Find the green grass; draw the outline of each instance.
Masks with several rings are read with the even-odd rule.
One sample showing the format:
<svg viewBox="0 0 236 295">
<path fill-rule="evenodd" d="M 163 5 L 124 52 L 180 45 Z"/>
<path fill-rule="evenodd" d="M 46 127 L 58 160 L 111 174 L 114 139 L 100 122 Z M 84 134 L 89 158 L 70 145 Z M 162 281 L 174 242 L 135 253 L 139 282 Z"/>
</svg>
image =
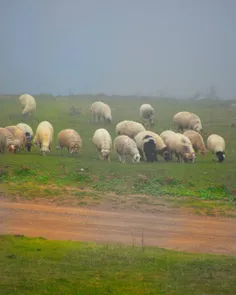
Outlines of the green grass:
<svg viewBox="0 0 236 295">
<path fill-rule="evenodd" d="M 40 238 L 33 239 L 24 237 L 0 236 L 0 248 L 1 252 L 0 261 L 2 273 L 0 283 L 1 295 L 39 295 L 57 295 L 116 294 L 165 295 L 185 295 L 189 294 L 196 295 L 236 295 L 236 257 L 182 253 L 155 248 L 131 246 L 107 245 L 98 245 L 90 243 L 85 243 L 65 241 L 50 241 Z"/>
<path fill-rule="evenodd" d="M 205 201 L 209 201 L 213 204 L 217 203 L 234 209 L 236 204 L 236 156 L 235 152 L 236 140 L 236 128 L 230 126 L 235 120 L 236 114 L 229 110 L 230 102 L 204 101 L 198 102 L 164 99 L 114 97 L 82 96 L 67 97 L 36 96 L 37 104 L 37 113 L 26 121 L 35 131 L 39 120 L 48 120 L 52 123 L 55 133 L 51 157 L 41 157 L 36 147 L 31 153 L 23 152 L 15 155 L 7 153 L 0 159 L 0 190 L 4 191 L 6 195 L 22 195 L 28 198 L 33 198 L 37 196 L 49 197 L 55 193 L 59 197 L 69 192 L 64 187 L 72 187 L 79 190 L 84 189 L 97 192 L 102 196 L 102 192 L 112 192 L 118 194 L 149 194 L 155 199 L 164 196 L 172 197 L 174 202 L 179 197 L 191 197 L 195 204 L 205 204 Z M 175 113 L 182 110 L 187 110 L 195 112 L 201 117 L 205 134 L 218 133 L 226 139 L 226 159 L 224 163 L 220 164 L 213 163 L 209 153 L 205 158 L 199 154 L 195 164 L 180 164 L 176 162 L 167 163 L 162 160 L 154 164 L 141 163 L 136 165 L 131 163 L 123 164 L 119 163 L 116 155 L 113 151 L 111 158 L 111 163 L 104 162 L 98 159 L 98 154 L 91 141 L 93 133 L 97 128 L 105 127 L 102 123 L 96 125 L 90 124 L 91 117 L 89 113 L 91 102 L 102 99 L 110 105 L 113 113 L 113 124 L 105 126 L 115 139 L 115 124 L 124 119 L 140 121 L 139 114 L 139 107 L 144 101 L 152 104 L 155 109 L 156 126 L 152 129 L 158 133 L 172 127 L 172 118 Z M 60 152 L 55 149 L 57 142 L 57 135 L 60 129 L 73 128 L 77 130 L 83 139 L 83 150 L 77 158 L 68 157 L 66 151 L 62 158 Z M 9 118 L 9 114 L 20 114 L 21 108 L 17 96 L 1 96 L 0 100 L 1 108 L 0 127 L 19 123 L 19 119 Z M 72 105 L 81 109 L 82 113 L 80 116 L 69 116 L 69 109 Z M 190 204 L 192 203 L 179 198 L 179 204 Z M 80 170 L 84 168 L 84 173 Z"/>
</svg>

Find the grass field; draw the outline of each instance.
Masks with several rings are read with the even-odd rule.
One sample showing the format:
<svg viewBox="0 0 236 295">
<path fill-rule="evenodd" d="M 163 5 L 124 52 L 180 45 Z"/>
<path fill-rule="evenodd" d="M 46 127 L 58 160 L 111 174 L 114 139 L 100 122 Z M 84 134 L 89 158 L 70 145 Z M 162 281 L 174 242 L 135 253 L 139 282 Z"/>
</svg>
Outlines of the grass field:
<svg viewBox="0 0 236 295">
<path fill-rule="evenodd" d="M 55 134 L 51 157 L 42 157 L 35 147 L 31 153 L 23 152 L 14 155 L 7 153 L 0 159 L 0 190 L 7 195 L 12 196 L 20 195 L 27 198 L 56 196 L 57 199 L 68 194 L 77 199 L 79 204 L 87 204 L 89 196 L 96 202 L 103 200 L 105 191 L 114 193 L 118 196 L 132 194 L 150 195 L 154 200 L 165 195 L 169 200 L 173 200 L 176 205 L 184 205 L 199 208 L 216 208 L 223 212 L 235 208 L 236 202 L 236 157 L 235 153 L 236 141 L 236 127 L 230 125 L 236 122 L 236 108 L 229 108 L 232 102 L 212 101 L 200 101 L 196 102 L 179 100 L 145 98 L 85 96 L 57 97 L 43 95 L 35 96 L 37 101 L 37 111 L 33 117 L 25 121 L 35 130 L 39 121 L 47 120 L 51 122 L 54 128 Z M 184 110 L 193 111 L 201 117 L 205 134 L 218 133 L 226 139 L 226 159 L 224 163 L 220 164 L 213 163 L 209 153 L 205 158 L 199 154 L 195 164 L 180 164 L 176 162 L 167 163 L 160 159 L 159 163 L 151 164 L 144 163 L 136 164 L 129 163 L 125 164 L 119 163 L 116 154 L 112 154 L 110 163 L 99 160 L 97 152 L 91 141 L 92 134 L 97 128 L 104 127 L 102 123 L 97 125 L 90 124 L 91 116 L 88 108 L 96 100 L 102 100 L 110 105 L 113 115 L 113 123 L 105 127 L 115 137 L 115 124 L 124 119 L 140 121 L 139 114 L 139 107 L 143 102 L 151 103 L 155 109 L 155 126 L 153 130 L 158 133 L 164 130 L 172 128 L 172 117 L 176 112 Z M 55 149 L 57 135 L 60 129 L 72 128 L 78 131 L 83 140 L 83 149 L 80 156 L 75 158 L 67 156 L 67 151 L 62 158 L 60 152 Z M 17 116 L 21 111 L 21 106 L 18 101 L 18 96 L 1 96 L 0 100 L 1 108 L 0 127 L 17 124 L 20 120 Z M 69 109 L 72 105 L 81 109 L 81 116 L 69 116 Z M 82 167 L 85 171 L 81 172 Z"/>
<path fill-rule="evenodd" d="M 180 252 L 169 251 L 157 248 L 139 247 L 131 246 L 127 247 L 108 245 L 98 245 L 90 243 L 48 241 L 41 238 L 32 239 L 23 237 L 0 236 L 0 248 L 1 252 L 0 261 L 2 272 L 0 284 L 1 294 L 22 295 L 48 295 L 113 294 L 158 295 L 156 294 L 177 295 L 189 294 L 196 295 L 232 295 L 236 294 L 236 258 L 224 256 L 188 254 Z"/>
</svg>

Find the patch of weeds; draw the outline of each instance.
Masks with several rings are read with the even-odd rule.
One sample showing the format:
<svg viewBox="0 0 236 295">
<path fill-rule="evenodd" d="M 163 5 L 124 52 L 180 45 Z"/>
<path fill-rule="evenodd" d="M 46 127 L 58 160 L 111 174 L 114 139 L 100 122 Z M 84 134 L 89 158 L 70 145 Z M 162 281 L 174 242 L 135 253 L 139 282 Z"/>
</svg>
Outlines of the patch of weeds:
<svg viewBox="0 0 236 295">
<path fill-rule="evenodd" d="M 72 194 L 73 196 L 82 197 L 89 195 L 88 194 L 88 192 L 82 191 L 78 191 L 80 192 L 76 192 Z"/>
<path fill-rule="evenodd" d="M 190 193 L 190 191 L 186 189 L 187 188 L 180 184 L 181 183 L 179 179 L 178 179 L 166 177 L 164 178 L 155 178 L 143 180 L 137 179 L 134 183 L 133 189 L 135 193 L 140 193 L 155 196 L 158 194 L 171 195 L 169 194 L 176 195 L 185 195 Z"/>
<path fill-rule="evenodd" d="M 75 181 L 79 182 L 88 183 L 86 182 L 91 182 L 92 180 L 91 176 L 85 173 L 77 173 L 75 180 Z"/>
<path fill-rule="evenodd" d="M 48 196 L 52 196 L 56 194 L 58 195 L 59 191 L 54 189 L 45 188 L 44 191 L 44 193 Z"/>
<path fill-rule="evenodd" d="M 24 177 L 28 176 L 32 176 L 37 175 L 35 174 L 37 173 L 28 166 L 23 166 L 19 168 L 15 170 L 14 169 L 14 174 L 17 176 Z"/>
<path fill-rule="evenodd" d="M 161 193 L 165 195 L 182 196 L 197 196 L 197 193 L 192 190 L 189 189 L 183 185 L 176 185 L 178 186 L 170 187 L 162 187 L 160 191 Z"/>
<path fill-rule="evenodd" d="M 90 174 L 89 174 L 85 172 L 78 172 L 72 171 L 69 173 L 65 173 L 62 175 L 58 175 L 56 179 L 56 183 L 59 185 L 62 185 L 68 183 L 68 184 L 72 184 L 72 182 L 75 186 L 78 183 L 87 183 L 92 182 L 92 178 L 91 178 Z"/>
<path fill-rule="evenodd" d="M 39 182 L 40 183 L 41 183 L 45 184 L 49 182 L 49 176 L 47 174 L 44 174 L 40 175 L 36 175 L 35 180 Z"/>
<path fill-rule="evenodd" d="M 195 187 L 196 185 L 191 181 L 189 181 L 188 184 L 190 187 Z"/>
<path fill-rule="evenodd" d="M 129 190 L 129 188 L 126 181 L 124 179 L 120 179 L 116 178 L 118 179 L 112 179 L 109 181 L 96 181 L 93 185 L 92 187 L 96 190 L 99 191 L 109 191 L 114 192 L 118 194 L 124 194 L 128 192 Z"/>
<path fill-rule="evenodd" d="M 228 187 L 223 185 L 224 186 L 212 186 L 205 188 L 200 188 L 196 191 L 199 193 L 199 197 L 205 200 L 212 200 L 227 199 L 231 199 L 231 201 L 233 196 L 232 194 Z M 233 199 L 236 200 L 236 198 Z"/>
<path fill-rule="evenodd" d="M 168 177 L 164 177 L 166 178 L 161 179 L 163 178 L 158 178 L 157 180 L 160 184 L 164 185 L 168 185 L 172 186 L 179 185 L 181 184 L 181 180 L 176 178 Z"/>
<path fill-rule="evenodd" d="M 212 186 L 205 188 L 196 188 L 193 182 L 188 182 L 188 184 L 183 183 L 178 179 L 166 177 L 162 178 L 158 177 L 157 178 L 147 179 L 141 178 L 143 179 L 137 179 L 134 183 L 133 189 L 135 193 L 139 193 L 146 194 L 154 196 L 161 195 L 165 195 L 181 197 L 199 197 L 204 200 L 226 200 L 231 202 L 235 202 L 236 198 L 227 186 Z"/>
<path fill-rule="evenodd" d="M 0 180 L 4 180 L 8 178 L 8 171 L 3 169 L 0 169 Z"/>
</svg>

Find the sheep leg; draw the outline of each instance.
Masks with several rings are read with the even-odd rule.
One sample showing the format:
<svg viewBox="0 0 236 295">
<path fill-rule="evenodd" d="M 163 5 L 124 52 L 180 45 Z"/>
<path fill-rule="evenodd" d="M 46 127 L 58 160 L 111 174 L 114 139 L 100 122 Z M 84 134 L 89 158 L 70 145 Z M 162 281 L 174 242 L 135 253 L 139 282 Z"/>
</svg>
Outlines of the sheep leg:
<svg viewBox="0 0 236 295">
<path fill-rule="evenodd" d="M 216 158 L 215 154 L 213 152 L 212 154 L 212 161 L 215 162 L 216 162 L 217 159 Z"/>
<path fill-rule="evenodd" d="M 170 150 L 170 161 L 173 161 L 174 159 L 173 151 L 172 153 Z"/>
<path fill-rule="evenodd" d="M 126 163 L 127 159 L 125 155 L 123 155 L 122 158 L 122 163 Z"/>
<path fill-rule="evenodd" d="M 176 152 L 175 155 L 177 159 L 178 162 L 181 163 L 181 158 Z"/>
<path fill-rule="evenodd" d="M 121 155 L 118 155 L 119 161 L 122 162 L 123 162 L 123 159 Z"/>
<path fill-rule="evenodd" d="M 142 150 L 140 149 L 138 149 L 139 153 L 140 153 L 141 159 L 140 158 L 141 161 L 144 160 L 144 155 Z"/>
<path fill-rule="evenodd" d="M 150 126 L 153 127 L 154 126 L 154 122 L 152 118 L 150 120 Z"/>
<path fill-rule="evenodd" d="M 126 156 L 122 155 L 121 157 L 120 155 L 121 162 L 124 163 L 126 162 Z"/>
</svg>

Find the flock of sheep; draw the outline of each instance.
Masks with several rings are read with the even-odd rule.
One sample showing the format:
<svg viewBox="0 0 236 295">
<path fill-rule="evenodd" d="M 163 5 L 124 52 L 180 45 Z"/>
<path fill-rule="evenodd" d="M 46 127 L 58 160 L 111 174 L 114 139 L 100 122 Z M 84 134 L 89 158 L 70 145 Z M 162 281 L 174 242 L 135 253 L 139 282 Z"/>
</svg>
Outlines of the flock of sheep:
<svg viewBox="0 0 236 295">
<path fill-rule="evenodd" d="M 152 131 L 146 130 L 143 124 L 129 120 L 120 121 L 116 126 L 116 137 L 112 143 L 112 138 L 108 131 L 104 128 L 97 129 L 93 134 L 92 141 L 99 153 L 100 159 L 110 161 L 110 157 L 113 147 L 119 158 L 120 162 L 125 163 L 129 156 L 133 163 L 139 163 L 141 159 L 150 162 L 158 161 L 158 156 L 163 157 L 165 161 L 172 161 L 175 156 L 179 162 L 194 162 L 198 151 L 205 155 L 208 149 L 213 154 L 213 159 L 222 162 L 225 158 L 225 140 L 220 136 L 216 134 L 210 135 L 207 139 L 207 149 L 205 146 L 203 138 L 201 135 L 202 129 L 201 119 L 196 114 L 189 112 L 180 112 L 173 116 L 173 123 L 178 132 L 167 130 L 163 132 L 159 135 Z M 49 155 L 51 152 L 51 148 L 54 136 L 54 129 L 50 122 L 44 121 L 38 124 L 36 131 L 35 136 L 31 127 L 24 123 L 0 128 L 0 154 L 7 148 L 12 152 L 16 152 L 26 148 L 29 152 L 32 145 L 39 147 L 41 155 Z M 82 148 L 82 138 L 74 129 L 64 129 L 59 132 L 57 138 L 58 142 L 57 149 L 60 149 L 62 154 L 63 147 L 67 149 L 69 154 L 74 155 L 78 154 Z M 97 101 L 92 104 L 90 109 L 94 123 L 101 121 L 112 124 L 112 116 L 110 107 L 103 102 Z M 154 108 L 149 104 L 143 104 L 140 108 L 140 117 L 152 127 L 154 126 Z M 23 115 L 28 113 L 36 109 L 36 104 L 35 99 L 31 96 L 26 94 L 19 97 L 20 102 L 24 105 Z"/>
</svg>

